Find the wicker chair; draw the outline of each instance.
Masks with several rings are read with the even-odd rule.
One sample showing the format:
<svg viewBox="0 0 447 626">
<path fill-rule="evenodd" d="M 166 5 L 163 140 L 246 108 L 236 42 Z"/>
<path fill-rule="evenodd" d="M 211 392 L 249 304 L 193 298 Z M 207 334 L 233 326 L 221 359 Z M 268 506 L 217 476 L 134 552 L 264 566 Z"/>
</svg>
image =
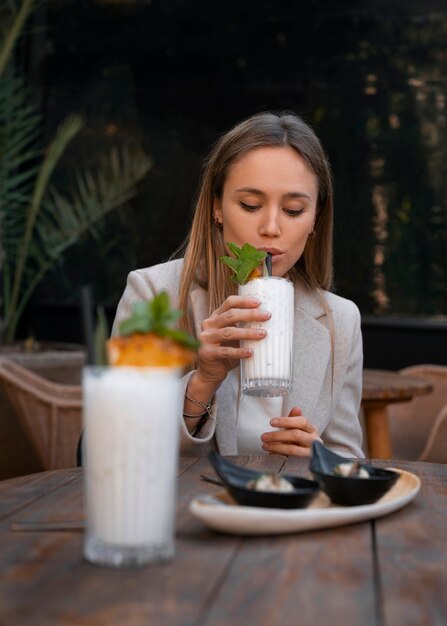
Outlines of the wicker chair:
<svg viewBox="0 0 447 626">
<path fill-rule="evenodd" d="M 76 449 L 82 428 L 82 387 L 58 384 L 45 379 L 24 367 L 10 360 L 2 358 L 0 362 L 0 380 L 2 380 L 5 392 L 28 434 L 32 443 L 45 470 L 72 467 L 76 467 Z"/>
<path fill-rule="evenodd" d="M 425 396 L 416 397 L 410 402 L 392 404 L 388 406 L 393 453 L 393 458 L 412 460 L 447 463 L 447 366 L 433 365 L 416 365 L 399 370 L 404 375 L 415 377 L 421 377 L 431 382 L 433 386 L 433 392 Z"/>
</svg>

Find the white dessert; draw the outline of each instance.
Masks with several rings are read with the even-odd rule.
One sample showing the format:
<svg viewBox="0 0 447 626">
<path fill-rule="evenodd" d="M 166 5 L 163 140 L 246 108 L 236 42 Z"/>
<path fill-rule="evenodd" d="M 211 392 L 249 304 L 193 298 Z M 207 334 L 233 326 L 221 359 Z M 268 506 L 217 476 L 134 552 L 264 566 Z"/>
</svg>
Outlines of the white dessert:
<svg viewBox="0 0 447 626">
<path fill-rule="evenodd" d="M 333 471 L 334 475 L 336 475 L 344 477 L 361 478 L 365 479 L 369 478 L 369 474 L 367 470 L 359 465 L 358 462 L 344 462 L 339 464 L 335 467 Z"/>
<path fill-rule="evenodd" d="M 285 395 L 291 388 L 294 320 L 294 290 L 293 285 L 289 280 L 278 277 L 266 277 L 252 280 L 239 287 L 239 295 L 255 297 L 261 301 L 260 308 L 271 312 L 271 318 L 265 322 L 250 323 L 251 327 L 265 328 L 267 332 L 266 337 L 257 341 L 245 340 L 241 341 L 241 346 L 253 350 L 253 356 L 241 362 L 241 370 L 242 390 L 246 393 L 255 395 L 270 396 Z"/>
<path fill-rule="evenodd" d="M 84 410 L 86 457 L 86 485 L 88 537 L 116 546 L 137 546 L 173 547 L 179 424 L 178 417 L 181 411 L 179 370 L 168 368 L 109 367 L 105 368 L 86 368 L 84 375 Z"/>
<path fill-rule="evenodd" d="M 261 474 L 258 478 L 248 481 L 247 487 L 256 491 L 268 492 L 287 493 L 294 491 L 294 488 L 291 482 L 278 474 Z"/>
</svg>

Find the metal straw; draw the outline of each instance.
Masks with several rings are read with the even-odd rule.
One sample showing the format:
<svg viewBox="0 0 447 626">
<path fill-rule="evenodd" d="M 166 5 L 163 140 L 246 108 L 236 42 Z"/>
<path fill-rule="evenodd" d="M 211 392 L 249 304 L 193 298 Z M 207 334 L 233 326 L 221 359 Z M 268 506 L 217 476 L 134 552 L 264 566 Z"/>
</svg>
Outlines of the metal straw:
<svg viewBox="0 0 447 626">
<path fill-rule="evenodd" d="M 266 264 L 267 271 L 269 276 L 272 276 L 272 255 L 271 253 L 267 253 Z"/>
<path fill-rule="evenodd" d="M 87 364 L 94 364 L 95 360 L 94 347 L 94 320 L 92 300 L 92 292 L 91 287 L 86 285 L 81 288 L 81 304 L 84 340 L 87 350 Z"/>
</svg>

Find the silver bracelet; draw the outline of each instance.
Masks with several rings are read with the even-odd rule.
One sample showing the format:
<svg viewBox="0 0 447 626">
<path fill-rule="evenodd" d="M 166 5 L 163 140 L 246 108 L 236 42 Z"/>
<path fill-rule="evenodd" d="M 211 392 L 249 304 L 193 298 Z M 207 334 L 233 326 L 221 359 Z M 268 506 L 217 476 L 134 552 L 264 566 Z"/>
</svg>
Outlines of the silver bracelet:
<svg viewBox="0 0 447 626">
<path fill-rule="evenodd" d="M 205 421 L 211 420 L 217 423 L 217 422 L 216 418 L 215 418 L 209 414 L 205 413 L 195 415 L 184 413 L 183 412 L 183 417 L 193 419 L 201 419 L 205 418 Z"/>
<path fill-rule="evenodd" d="M 193 416 L 189 414 L 183 413 L 187 417 L 197 417 L 197 418 L 206 413 L 207 413 L 209 418 L 211 418 L 211 401 L 207 402 L 206 404 L 196 400 L 189 396 L 187 392 L 185 392 L 185 396 L 189 401 L 198 406 L 205 410 L 204 411 L 201 415 Z"/>
</svg>

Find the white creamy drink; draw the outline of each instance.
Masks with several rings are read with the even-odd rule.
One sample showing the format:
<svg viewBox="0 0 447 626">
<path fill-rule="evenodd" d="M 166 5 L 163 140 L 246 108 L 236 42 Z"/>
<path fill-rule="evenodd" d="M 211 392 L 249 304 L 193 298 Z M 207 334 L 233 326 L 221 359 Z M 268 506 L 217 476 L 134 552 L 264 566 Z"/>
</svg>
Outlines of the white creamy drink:
<svg viewBox="0 0 447 626">
<path fill-rule="evenodd" d="M 271 318 L 265 322 L 250 323 L 251 327 L 265 328 L 267 332 L 266 337 L 257 341 L 245 340 L 241 341 L 241 347 L 253 350 L 253 357 L 241 360 L 241 381 L 242 391 L 247 394 L 267 397 L 282 396 L 287 394 L 292 386 L 292 369 L 294 314 L 294 288 L 292 282 L 284 278 L 271 276 L 252 280 L 239 286 L 239 295 L 255 297 L 261 301 L 260 308 L 271 312 Z"/>
<path fill-rule="evenodd" d="M 83 377 L 86 475 L 87 533 L 84 550 L 85 559 L 98 563 L 117 566 L 137 566 L 152 561 L 172 557 L 174 552 L 174 537 L 176 481 L 178 454 L 179 416 L 181 412 L 181 401 L 179 369 L 166 367 L 86 367 Z"/>
</svg>

